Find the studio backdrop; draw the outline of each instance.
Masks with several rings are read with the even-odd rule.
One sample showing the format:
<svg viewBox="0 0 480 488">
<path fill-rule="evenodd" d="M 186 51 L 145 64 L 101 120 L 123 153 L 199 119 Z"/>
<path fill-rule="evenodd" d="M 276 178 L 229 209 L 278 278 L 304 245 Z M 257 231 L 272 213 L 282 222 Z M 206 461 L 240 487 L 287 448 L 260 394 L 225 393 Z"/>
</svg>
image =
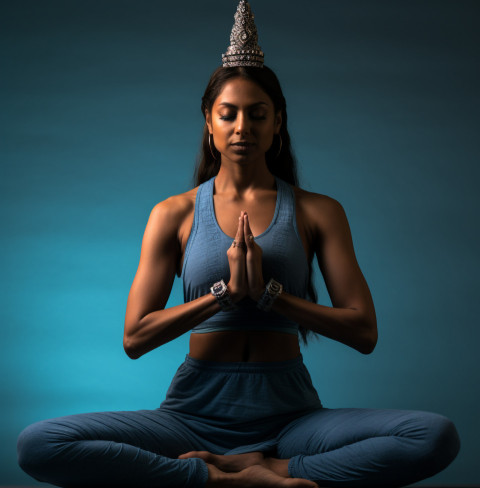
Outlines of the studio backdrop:
<svg viewBox="0 0 480 488">
<path fill-rule="evenodd" d="M 122 338 L 127 297 L 138 263 L 142 236 L 151 209 L 160 201 L 194 187 L 192 177 L 204 122 L 199 106 L 207 81 L 227 48 L 237 2 L 221 0 L 166 2 L 150 0 L 22 0 L 2 3 L 0 15 L 1 57 L 1 264 L 0 485 L 35 484 L 16 464 L 16 437 L 26 425 L 42 419 L 90 411 L 149 409 L 158 407 L 175 372 L 188 350 L 188 333 L 133 362 L 123 351 Z M 342 204 L 349 220 L 357 258 L 376 305 L 379 339 L 375 352 L 367 356 L 327 339 L 312 340 L 302 351 L 323 404 L 328 407 L 378 407 L 437 411 L 455 421 L 463 445 L 455 463 L 427 483 L 478 483 L 479 369 L 478 363 L 479 191 L 479 3 L 474 1 L 295 1 L 251 0 L 266 65 L 276 71 L 285 93 L 293 146 L 299 165 L 300 187 L 330 196 Z M 314 261 L 314 275 L 320 304 L 331 305 L 318 265 Z M 183 303 L 182 282 L 176 277 L 167 307 Z"/>
</svg>

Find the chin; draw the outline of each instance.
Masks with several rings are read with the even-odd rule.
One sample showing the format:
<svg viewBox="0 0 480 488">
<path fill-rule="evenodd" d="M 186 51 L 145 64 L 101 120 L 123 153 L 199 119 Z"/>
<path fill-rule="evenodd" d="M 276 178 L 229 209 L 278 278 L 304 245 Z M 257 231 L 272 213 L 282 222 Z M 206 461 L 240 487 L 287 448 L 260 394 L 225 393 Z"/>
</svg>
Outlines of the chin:
<svg viewBox="0 0 480 488">
<path fill-rule="evenodd" d="M 248 152 L 243 154 L 235 153 L 226 157 L 232 161 L 239 162 L 253 162 L 264 158 L 264 153 L 250 152 Z"/>
</svg>

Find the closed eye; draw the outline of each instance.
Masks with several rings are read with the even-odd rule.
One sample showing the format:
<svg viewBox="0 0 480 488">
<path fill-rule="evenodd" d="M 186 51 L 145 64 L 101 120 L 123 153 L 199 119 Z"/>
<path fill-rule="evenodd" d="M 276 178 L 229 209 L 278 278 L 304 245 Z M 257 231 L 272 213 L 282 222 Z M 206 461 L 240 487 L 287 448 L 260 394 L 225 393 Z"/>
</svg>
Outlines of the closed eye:
<svg viewBox="0 0 480 488">
<path fill-rule="evenodd" d="M 233 115 L 229 116 L 220 116 L 221 121 L 222 120 L 229 121 L 233 121 L 236 117 L 236 115 Z M 252 120 L 265 120 L 266 118 L 266 116 L 253 115 L 249 115 Z"/>
</svg>

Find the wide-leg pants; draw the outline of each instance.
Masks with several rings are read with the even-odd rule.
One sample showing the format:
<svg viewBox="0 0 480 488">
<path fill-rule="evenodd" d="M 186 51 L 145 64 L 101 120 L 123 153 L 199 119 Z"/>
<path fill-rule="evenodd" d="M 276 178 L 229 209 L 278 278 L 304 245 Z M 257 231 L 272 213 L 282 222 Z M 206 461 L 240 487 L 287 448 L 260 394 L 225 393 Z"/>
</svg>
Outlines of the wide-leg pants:
<svg viewBox="0 0 480 488">
<path fill-rule="evenodd" d="M 217 454 L 236 454 L 261 450 L 266 455 L 289 460 L 288 468 L 290 476 L 313 480 L 324 486 L 405 485 L 434 475 L 450 464 L 459 452 L 459 438 L 453 423 L 441 415 L 419 411 L 360 409 L 328 409 L 323 407 L 301 357 L 281 362 L 237 363 L 202 361 L 187 357 L 175 375 L 164 402 L 155 410 L 86 413 L 41 421 L 24 428 L 18 439 L 18 457 L 20 466 L 35 479 L 63 487 L 110 486 L 154 487 L 204 487 L 208 477 L 207 465 L 200 458 L 177 460 L 180 454 L 193 450 L 207 450 Z"/>
</svg>

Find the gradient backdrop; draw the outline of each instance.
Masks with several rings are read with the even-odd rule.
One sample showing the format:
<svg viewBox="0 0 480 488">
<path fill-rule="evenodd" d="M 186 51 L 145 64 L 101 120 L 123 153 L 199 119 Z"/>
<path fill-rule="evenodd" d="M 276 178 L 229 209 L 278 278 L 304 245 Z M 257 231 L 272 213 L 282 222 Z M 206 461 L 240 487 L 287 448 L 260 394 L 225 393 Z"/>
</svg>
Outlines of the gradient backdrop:
<svg viewBox="0 0 480 488">
<path fill-rule="evenodd" d="M 187 350 L 187 334 L 133 362 L 122 351 L 122 334 L 127 295 L 138 263 L 142 235 L 151 209 L 158 201 L 190 189 L 203 122 L 199 103 L 208 79 L 227 47 L 237 0 L 216 0 L 169 2 L 147 0 L 19 0 L 1 3 L 1 227 L 0 484 L 33 484 L 16 465 L 16 436 L 26 425 L 40 419 L 90 411 L 157 408 Z M 433 410 L 448 416 L 456 423 L 464 445 L 455 463 L 428 483 L 478 483 L 479 421 L 479 225 L 479 1 L 295 1 L 251 0 L 267 65 L 278 73 L 288 102 L 289 123 L 303 189 L 329 195 L 342 203 L 349 219 L 357 256 L 376 304 L 380 337 L 374 354 L 367 356 L 323 338 L 304 349 L 305 359 L 324 404 L 329 407 L 372 407 Z M 331 305 L 317 264 L 314 273 L 321 303 Z M 181 281 L 176 279 L 167 307 L 183 302 Z"/>
</svg>

